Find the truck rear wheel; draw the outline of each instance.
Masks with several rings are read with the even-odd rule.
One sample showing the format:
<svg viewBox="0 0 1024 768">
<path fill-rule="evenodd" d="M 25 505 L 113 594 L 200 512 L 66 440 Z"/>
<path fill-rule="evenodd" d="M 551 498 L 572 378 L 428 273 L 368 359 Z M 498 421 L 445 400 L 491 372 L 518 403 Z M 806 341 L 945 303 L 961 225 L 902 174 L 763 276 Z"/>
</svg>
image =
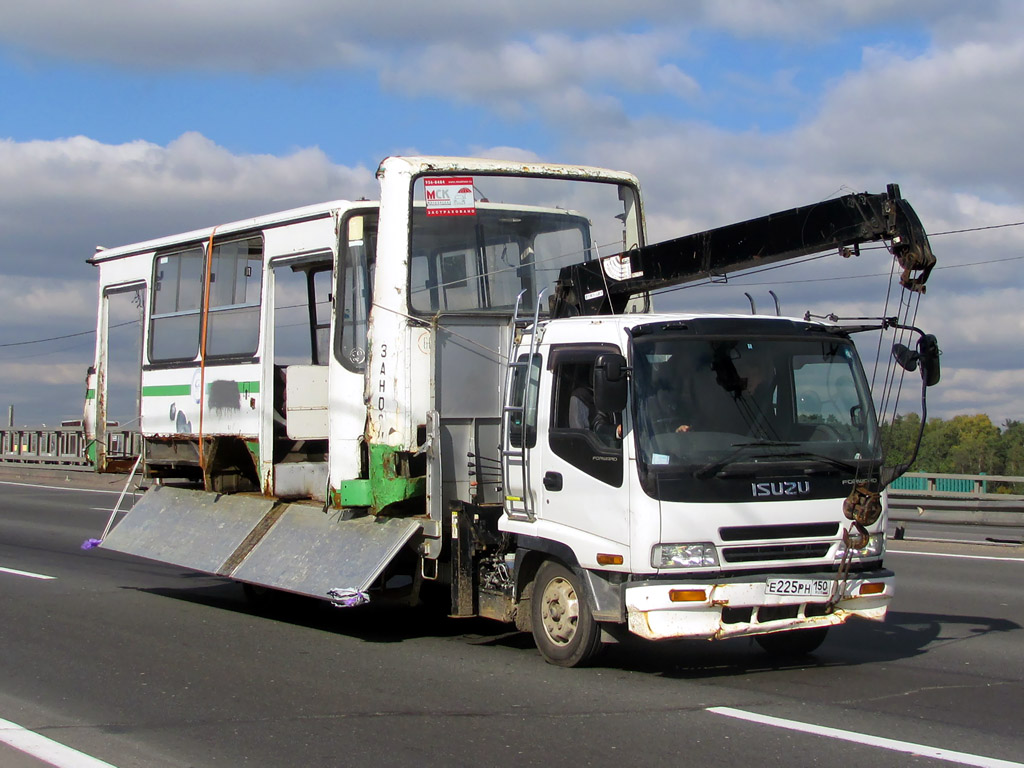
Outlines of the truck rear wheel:
<svg viewBox="0 0 1024 768">
<path fill-rule="evenodd" d="M 601 648 L 600 629 L 593 617 L 580 580 L 576 574 L 559 563 L 547 561 L 538 569 L 531 603 L 532 619 L 532 632 L 539 651 L 546 661 L 559 666 L 572 667 L 585 665 L 593 659 Z"/>
<path fill-rule="evenodd" d="M 815 628 L 785 631 L 755 636 L 755 641 L 768 653 L 775 656 L 792 657 L 807 655 L 816 650 L 824 641 L 828 632 L 828 627 Z"/>
</svg>

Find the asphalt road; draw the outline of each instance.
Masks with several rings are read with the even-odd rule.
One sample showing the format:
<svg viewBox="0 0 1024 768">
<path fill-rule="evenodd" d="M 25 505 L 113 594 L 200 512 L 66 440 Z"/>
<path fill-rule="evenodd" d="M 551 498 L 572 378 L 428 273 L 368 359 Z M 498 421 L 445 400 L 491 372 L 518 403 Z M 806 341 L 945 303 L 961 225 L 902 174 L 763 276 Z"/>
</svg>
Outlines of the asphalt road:
<svg viewBox="0 0 1024 768">
<path fill-rule="evenodd" d="M 816 654 L 799 663 L 775 664 L 749 640 L 614 645 L 595 668 L 570 670 L 545 665 L 528 639 L 488 620 L 450 620 L 437 610 L 375 607 L 340 611 L 320 602 L 293 599 L 261 613 L 246 603 L 236 584 L 100 550 L 82 551 L 79 544 L 101 532 L 118 490 L 108 480 L 92 479 L 88 490 L 72 490 L 83 478 L 57 472 L 41 480 L 53 490 L 0 480 L 0 719 L 115 766 L 460 766 L 526 765 L 891 766 L 951 764 L 937 758 L 910 754 L 925 747 L 945 751 L 946 761 L 991 766 L 1024 763 L 1024 596 L 1024 548 L 909 540 L 892 543 L 886 563 L 898 573 L 898 594 L 886 623 L 856 622 L 835 630 Z M 44 764 L 0 743 L 0 766 L 20 768 Z M 811 725 L 835 730 L 809 733 Z"/>
</svg>

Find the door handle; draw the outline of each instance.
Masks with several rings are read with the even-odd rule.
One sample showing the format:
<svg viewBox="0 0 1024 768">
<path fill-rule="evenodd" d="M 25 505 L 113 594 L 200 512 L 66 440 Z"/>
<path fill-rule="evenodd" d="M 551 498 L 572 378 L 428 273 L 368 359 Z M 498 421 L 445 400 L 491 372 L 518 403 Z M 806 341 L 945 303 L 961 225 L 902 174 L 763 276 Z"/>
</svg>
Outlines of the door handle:
<svg viewBox="0 0 1024 768">
<path fill-rule="evenodd" d="M 545 489 L 549 491 L 561 491 L 563 486 L 563 478 L 560 472 L 549 471 L 544 474 L 543 483 Z"/>
</svg>

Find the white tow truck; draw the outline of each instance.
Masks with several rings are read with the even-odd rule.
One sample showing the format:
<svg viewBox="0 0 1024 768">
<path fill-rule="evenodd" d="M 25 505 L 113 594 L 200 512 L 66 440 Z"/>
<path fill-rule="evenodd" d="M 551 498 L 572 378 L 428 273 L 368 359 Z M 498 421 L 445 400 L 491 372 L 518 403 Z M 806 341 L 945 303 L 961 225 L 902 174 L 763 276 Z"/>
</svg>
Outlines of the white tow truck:
<svg viewBox="0 0 1024 768">
<path fill-rule="evenodd" d="M 755 636 L 768 651 L 799 653 L 817 648 L 828 628 L 855 616 L 881 620 L 893 595 L 893 574 L 884 567 L 885 485 L 904 468 L 884 468 L 875 410 L 851 332 L 894 327 L 919 335 L 916 350 L 902 344 L 896 356 L 906 368 L 921 364 L 923 389 L 939 379 L 936 341 L 897 317 L 857 326 L 774 316 L 653 313 L 650 292 L 804 255 L 886 240 L 901 267 L 904 290 L 921 292 L 934 261 L 921 223 L 894 185 L 880 195 L 856 194 L 662 243 L 647 244 L 639 182 L 631 174 L 587 167 L 434 157 L 391 157 L 380 163 L 380 201 L 337 201 L 107 250 L 93 256 L 100 282 L 96 362 L 90 370 L 86 415 L 101 472 L 109 380 L 138 376 L 144 472 L 154 485 L 104 539 L 101 546 L 234 579 L 249 587 L 291 591 L 348 606 L 396 593 L 413 602 L 427 580 L 450 587 L 452 616 L 489 616 L 532 632 L 545 660 L 578 666 L 627 632 L 649 639 Z M 118 371 L 108 348 L 111 298 L 138 294 L 142 308 L 141 370 Z"/>
</svg>

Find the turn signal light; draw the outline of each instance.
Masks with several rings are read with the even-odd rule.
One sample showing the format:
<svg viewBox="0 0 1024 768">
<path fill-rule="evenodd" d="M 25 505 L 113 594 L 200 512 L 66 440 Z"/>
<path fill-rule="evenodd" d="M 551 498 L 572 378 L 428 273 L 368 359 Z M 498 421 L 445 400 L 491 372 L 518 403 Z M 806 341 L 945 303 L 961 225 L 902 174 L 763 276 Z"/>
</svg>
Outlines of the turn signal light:
<svg viewBox="0 0 1024 768">
<path fill-rule="evenodd" d="M 598 564 L 603 566 L 612 565 L 622 565 L 624 561 L 623 555 L 613 554 L 607 554 L 599 553 L 596 558 Z"/>
<path fill-rule="evenodd" d="M 885 583 L 867 583 L 862 585 L 859 590 L 859 595 L 871 595 L 884 593 L 885 587 Z"/>
<path fill-rule="evenodd" d="M 704 602 L 707 598 L 706 591 L 702 589 L 674 589 L 669 591 L 669 597 L 671 602 Z"/>
</svg>

